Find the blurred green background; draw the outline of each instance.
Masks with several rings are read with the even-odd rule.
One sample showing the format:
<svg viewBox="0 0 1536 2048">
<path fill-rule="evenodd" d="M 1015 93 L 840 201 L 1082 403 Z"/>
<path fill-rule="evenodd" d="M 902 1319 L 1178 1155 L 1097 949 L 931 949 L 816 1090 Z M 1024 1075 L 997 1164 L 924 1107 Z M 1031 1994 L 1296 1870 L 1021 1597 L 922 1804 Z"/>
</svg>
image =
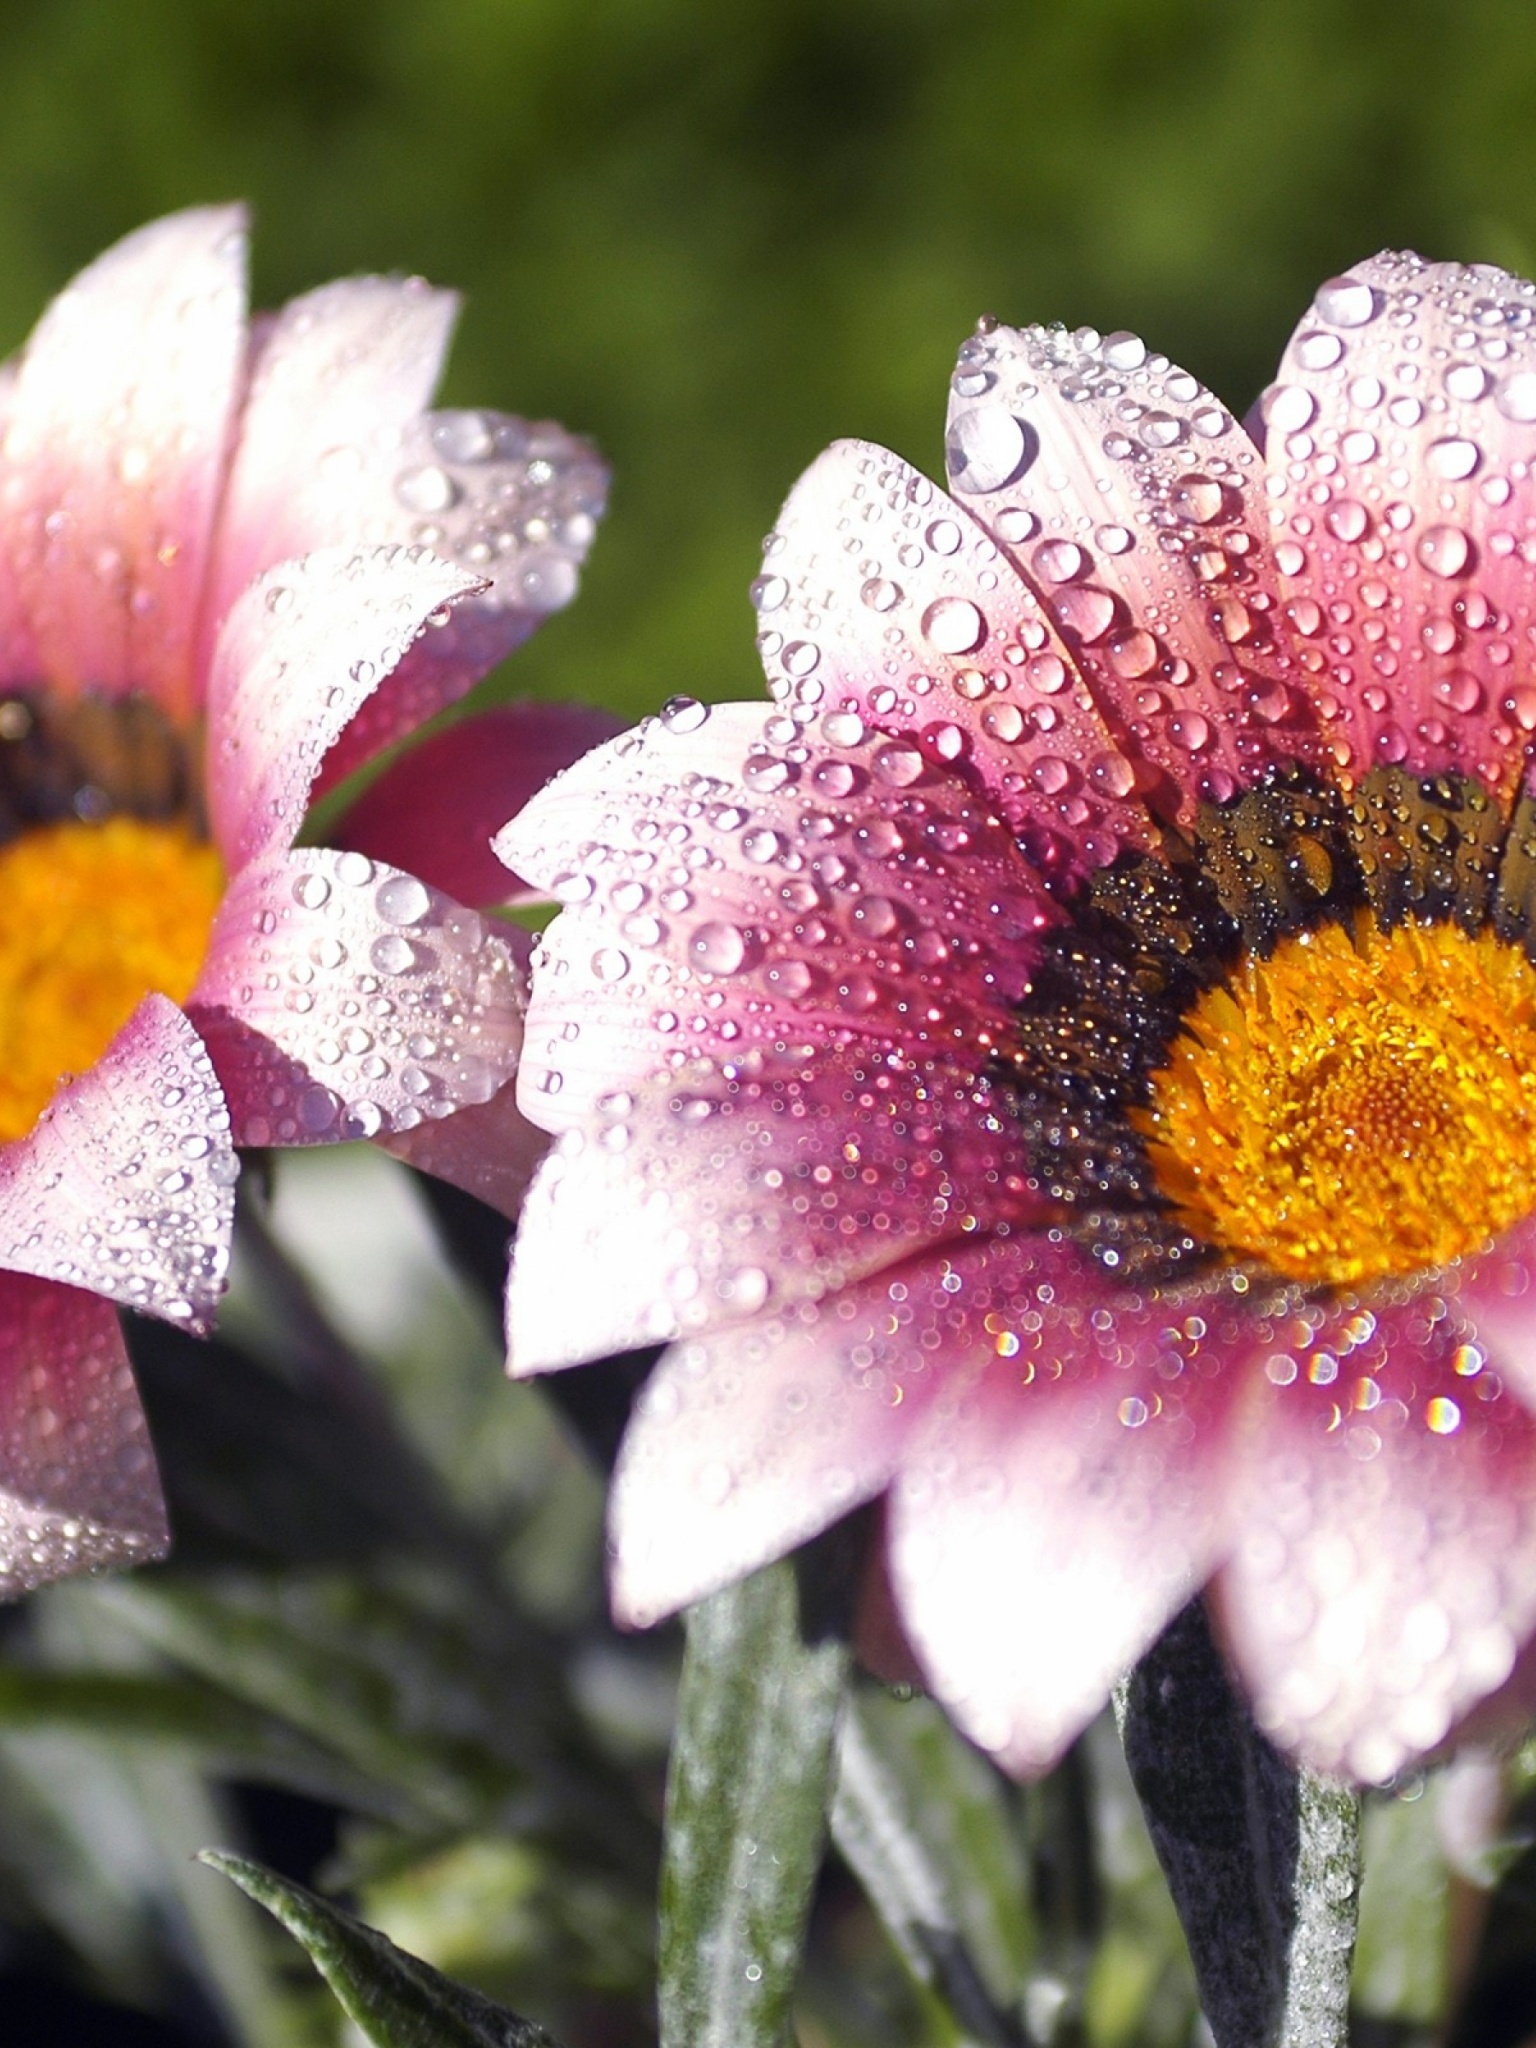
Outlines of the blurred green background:
<svg viewBox="0 0 1536 2048">
<path fill-rule="evenodd" d="M 952 352 L 979 314 L 1139 329 L 1242 408 L 1259 387 L 1317 280 L 1384 243 L 1529 268 L 1536 257 L 1536 23 L 1523 0 L 1069 0 L 731 0 L 9 0 L 0 15 L 0 344 L 20 340 L 50 293 L 103 245 L 150 215 L 197 200 L 246 194 L 257 206 L 256 288 L 266 304 L 352 269 L 410 268 L 465 288 L 469 305 L 447 385 L 449 398 L 553 415 L 597 437 L 616 470 L 613 510 L 580 603 L 519 656 L 505 686 L 603 700 L 637 716 L 675 690 L 719 698 L 759 690 L 746 598 L 762 535 L 799 470 L 835 435 L 870 435 L 935 468 Z"/>
</svg>

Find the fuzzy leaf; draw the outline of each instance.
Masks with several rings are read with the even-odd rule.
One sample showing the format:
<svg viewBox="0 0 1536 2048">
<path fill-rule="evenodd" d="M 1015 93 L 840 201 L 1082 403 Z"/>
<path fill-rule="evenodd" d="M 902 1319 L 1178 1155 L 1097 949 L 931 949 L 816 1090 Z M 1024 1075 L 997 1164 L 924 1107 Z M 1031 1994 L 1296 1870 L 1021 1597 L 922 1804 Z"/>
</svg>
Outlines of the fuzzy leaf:
<svg viewBox="0 0 1536 2048">
<path fill-rule="evenodd" d="M 1348 2037 L 1349 1984 L 1359 1898 L 1359 1800 L 1349 1789 L 1293 1766 L 1258 1732 L 1217 1651 L 1203 1607 L 1197 1601 L 1182 1611 L 1135 1668 L 1116 1700 L 1126 1757 L 1188 1941 L 1206 2016 L 1219 2048 L 1342 2048 Z"/>
<path fill-rule="evenodd" d="M 1016 2025 L 997 2007 L 968 1937 L 967 1921 L 983 1914 L 1001 1927 L 1020 1918 L 1025 1876 L 995 1785 L 981 1759 L 963 1745 L 927 1702 L 913 1701 L 882 1714 L 884 1702 L 854 1698 L 842 1722 L 831 1824 L 836 1847 L 860 1881 L 914 1977 L 948 2003 L 963 2043 L 1008 2048 L 1022 2039 Z M 1023 1955 L 1009 1956 L 1014 1992 L 1022 1985 Z M 1011 1924 L 1009 1948 L 1024 1948 Z"/>
<path fill-rule="evenodd" d="M 669 1781 L 662 1879 L 659 2000 L 663 2048 L 782 2048 L 822 1844 L 834 1746 L 850 1658 L 837 1638 L 805 1641 L 794 1565 L 783 1561 L 706 1600 L 691 1610 Z"/>
<path fill-rule="evenodd" d="M 549 2033 L 446 1977 L 330 1903 L 246 1859 L 219 1850 L 203 1850 L 199 1860 L 229 1877 L 242 1891 L 273 1914 L 304 1948 L 351 2019 L 376 2048 L 559 2048 Z"/>
</svg>

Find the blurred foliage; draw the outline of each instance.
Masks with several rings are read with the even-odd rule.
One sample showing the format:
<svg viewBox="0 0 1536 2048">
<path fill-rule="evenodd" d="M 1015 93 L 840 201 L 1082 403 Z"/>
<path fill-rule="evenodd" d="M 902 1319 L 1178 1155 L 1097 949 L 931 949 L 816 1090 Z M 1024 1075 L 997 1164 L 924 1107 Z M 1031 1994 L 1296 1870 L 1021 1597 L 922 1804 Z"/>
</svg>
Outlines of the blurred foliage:
<svg viewBox="0 0 1536 2048">
<path fill-rule="evenodd" d="M 868 435 L 935 469 L 952 353 L 979 314 L 1140 329 L 1241 408 L 1260 387 L 1317 281 L 1383 243 L 1536 268 L 1536 42 L 1523 0 L 1305 0 L 1259 8 L 1202 0 L 735 0 L 13 0 L 0 14 L 0 350 L 20 341 L 52 292 L 115 236 L 174 206 L 245 194 L 256 206 L 255 297 L 266 305 L 348 270 L 414 268 L 468 294 L 446 397 L 556 417 L 595 436 L 615 467 L 614 506 L 579 599 L 488 685 L 492 691 L 585 696 L 636 716 L 678 690 L 714 698 L 759 692 L 746 596 L 764 534 L 798 471 L 836 435 Z M 449 1257 L 405 1172 L 370 1154 L 280 1162 L 271 1214 L 247 1208 L 238 1283 L 217 1345 L 141 1328 L 133 1338 L 178 1529 L 173 1566 L 120 1583 L 61 1587 L 9 1616 L 0 1639 L 0 1957 L 58 1970 L 177 2029 L 153 2038 L 255 2048 L 343 2048 L 346 2024 L 294 1947 L 191 1853 L 216 1840 L 344 1895 L 402 1948 L 551 2028 L 569 2048 L 638 2048 L 652 2036 L 662 1786 L 680 1652 L 676 1633 L 619 1639 L 602 1606 L 601 1477 L 550 1402 L 611 1448 L 623 1375 L 540 1391 L 503 1383 L 494 1315 L 495 1227 L 448 1203 Z M 1188 1961 L 1112 1731 L 1101 1724 L 1043 1787 L 1007 1787 L 927 1706 L 865 1689 L 840 1780 L 793 2023 L 800 2048 L 936 2048 L 973 2039 L 1188 2048 L 1202 2039 Z M 1422 1783 L 1372 1807 L 1358 1988 L 1362 2044 L 1428 2042 L 1459 1992 L 1465 2043 L 1514 2044 L 1536 2029 L 1536 1943 L 1526 1773 L 1492 1896 L 1448 1872 Z M 0 1988 L 8 2044 L 19 2008 Z"/>
<path fill-rule="evenodd" d="M 953 351 L 979 314 L 1142 330 L 1241 409 L 1261 386 L 1317 281 L 1384 243 L 1531 268 L 1536 258 L 1536 42 L 1521 0 L 1293 0 L 1285 7 L 1234 7 L 1217 0 L 969 0 L 735 0 L 263 0 L 13 0 L 0 14 L 0 347 L 17 341 L 71 270 L 145 217 L 195 200 L 247 194 L 257 207 L 256 296 L 267 304 L 343 271 L 410 267 L 465 289 L 468 309 L 447 386 L 452 399 L 553 415 L 596 436 L 616 469 L 614 507 L 579 603 L 518 656 L 497 687 L 588 696 L 637 715 L 676 690 L 716 698 L 760 691 L 745 595 L 764 535 L 796 474 L 833 437 L 867 435 L 934 469 Z"/>
</svg>

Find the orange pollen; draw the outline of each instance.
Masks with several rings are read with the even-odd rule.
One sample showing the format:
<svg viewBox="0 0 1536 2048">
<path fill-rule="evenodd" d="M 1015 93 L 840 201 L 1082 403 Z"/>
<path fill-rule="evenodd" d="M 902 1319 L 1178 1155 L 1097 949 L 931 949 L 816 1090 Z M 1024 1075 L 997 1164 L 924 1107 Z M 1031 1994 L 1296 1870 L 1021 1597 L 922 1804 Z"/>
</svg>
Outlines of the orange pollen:
<svg viewBox="0 0 1536 2048">
<path fill-rule="evenodd" d="M 1334 923 L 1283 941 L 1268 960 L 1247 956 L 1224 985 L 1205 992 L 1185 1015 L 1145 1109 L 1134 1112 L 1160 1189 L 1185 1227 L 1208 1243 L 1306 1283 L 1344 1285 L 1440 1265 L 1476 1249 L 1536 1206 L 1536 972 L 1521 950 L 1485 931 L 1474 936 L 1448 924 L 1406 924 L 1385 932 L 1363 914 L 1352 931 Z"/>
<path fill-rule="evenodd" d="M 0 1143 L 26 1135 L 65 1075 L 82 1072 L 94 1063 L 146 994 L 157 991 L 181 1002 L 190 994 L 201 967 L 224 883 L 218 854 L 181 827 L 118 816 L 101 823 L 62 822 L 30 829 L 0 849 Z"/>
</svg>

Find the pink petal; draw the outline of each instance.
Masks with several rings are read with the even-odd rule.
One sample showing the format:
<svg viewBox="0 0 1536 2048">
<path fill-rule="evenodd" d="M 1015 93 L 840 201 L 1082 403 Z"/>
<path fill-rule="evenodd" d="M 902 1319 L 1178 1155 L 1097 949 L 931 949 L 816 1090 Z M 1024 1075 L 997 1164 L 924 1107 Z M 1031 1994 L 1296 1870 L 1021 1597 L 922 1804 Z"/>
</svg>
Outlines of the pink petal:
<svg viewBox="0 0 1536 2048">
<path fill-rule="evenodd" d="M 911 1643 L 937 1692 L 966 1732 L 1014 1772 L 1046 1769 L 1104 1703 L 1114 1681 L 1204 1580 L 1224 1534 L 1232 1312 L 1217 1300 L 1195 1338 L 1160 1306 L 1118 1289 L 1075 1249 L 1034 1235 L 952 1253 L 947 1275 L 917 1308 L 910 1338 L 930 1343 L 946 1374 L 943 1394 L 926 1417 L 887 1508 L 893 1586 Z"/>
<path fill-rule="evenodd" d="M 918 1333 L 949 1305 L 942 1288 L 949 1263 L 927 1255 L 836 1292 L 672 1348 L 648 1380 L 623 1445 L 610 1502 L 613 1609 L 622 1624 L 643 1628 L 792 1549 L 885 1487 L 952 1361 L 922 1349 Z"/>
<path fill-rule="evenodd" d="M 589 445 L 556 425 L 476 410 L 425 414 L 456 311 L 456 300 L 415 280 L 363 279 L 338 282 L 294 302 L 276 317 L 259 350 L 221 530 L 214 619 L 221 618 L 257 573 L 322 546 L 416 544 L 466 565 L 487 587 L 472 608 L 459 612 L 446 634 L 418 647 L 356 720 L 322 772 L 322 789 L 453 701 L 570 599 L 605 502 L 607 473 Z"/>
<path fill-rule="evenodd" d="M 526 1113 L 551 1130 L 584 1120 L 602 1097 L 699 1055 L 731 1062 L 761 1047 L 859 1043 L 912 1056 L 929 1048 L 981 1068 L 1027 986 L 1034 937 L 1059 915 L 998 816 L 955 775 L 929 766 L 906 741 L 774 737 L 786 721 L 758 705 L 687 706 L 589 755 L 532 802 L 496 843 L 503 860 L 569 906 L 549 930 L 527 1040 L 522 1099 Z"/>
<path fill-rule="evenodd" d="M 1017 1145 L 976 1107 L 974 1084 L 933 1064 L 917 1068 L 853 1047 L 757 1058 L 724 1070 L 699 1062 L 610 1099 L 591 1132 L 568 1131 L 540 1168 L 523 1211 L 507 1304 L 513 1371 L 526 1374 L 718 1326 L 827 1294 L 907 1257 L 921 1246 L 1038 1213 L 1038 1203 L 1015 1171 Z"/>
<path fill-rule="evenodd" d="M 1533 287 L 1485 265 L 1469 268 L 1383 253 L 1322 286 L 1263 401 L 1274 535 L 1287 605 L 1281 615 L 1315 673 L 1312 685 L 1336 762 L 1354 777 L 1381 763 L 1403 763 L 1412 773 L 1469 772 L 1508 790 L 1536 723 L 1536 693 L 1509 654 L 1536 628 L 1536 597 L 1519 541 L 1536 501 L 1527 468 L 1536 446 L 1536 346 L 1529 328 Z"/>
<path fill-rule="evenodd" d="M 187 718 L 198 705 L 196 634 L 218 497 L 244 370 L 245 248 L 243 211 L 227 207 L 190 210 L 142 228 L 97 259 L 49 306 L 21 358 L 4 444 L 4 532 L 10 563 L 33 634 L 40 669 L 54 688 L 146 691 L 174 716 Z"/>
<path fill-rule="evenodd" d="M 819 706 L 826 738 L 866 721 L 878 731 L 918 738 L 932 766 L 979 778 L 989 801 L 1061 880 L 1078 880 L 1126 847 L 1145 848 L 1151 836 L 1132 766 L 1080 687 L 1077 664 L 1032 591 L 969 514 L 896 456 L 869 443 L 843 441 L 822 454 L 796 485 L 765 548 L 765 570 L 753 588 L 760 615 L 759 642 L 773 693 L 786 705 Z"/>
<path fill-rule="evenodd" d="M 12 1598 L 42 1583 L 72 1574 L 144 1562 L 164 1554 L 169 1538 L 153 1455 L 115 1311 L 97 1296 L 8 1271 L 0 1274 L 0 1597 Z"/>
<path fill-rule="evenodd" d="M 205 1330 L 226 1278 L 237 1172 L 227 1110 L 207 1053 L 188 1020 L 166 997 L 147 997 L 90 1072 L 63 1084 L 31 1134 L 0 1151 L 0 1267 L 90 1290 L 122 1305 Z"/>
<path fill-rule="evenodd" d="M 531 894 L 498 860 L 490 844 L 495 835 L 552 776 L 622 729 L 622 721 L 607 712 L 575 704 L 527 702 L 493 707 L 427 738 L 390 765 L 348 810 L 331 836 L 338 846 L 353 848 L 412 872 L 465 904 L 492 905 Z"/>
<path fill-rule="evenodd" d="M 209 623 L 215 630 L 246 586 L 275 565 L 321 548 L 407 539 L 398 521 L 378 531 L 382 476 L 399 454 L 401 435 L 430 402 L 457 316 L 458 298 L 416 279 L 365 277 L 335 281 L 292 301 L 264 324 L 251 369 L 250 383 L 220 520 Z"/>
<path fill-rule="evenodd" d="M 318 849 L 268 854 L 233 875 L 212 931 L 209 955 L 187 1008 L 206 1040 L 230 1103 L 236 1144 L 299 1145 L 402 1132 L 462 1107 L 489 1102 L 514 1069 L 521 1040 L 524 979 L 510 943 L 491 933 L 483 919 L 410 876 L 354 853 Z"/>
<path fill-rule="evenodd" d="M 1112 727 L 1173 793 L 1186 823 L 1200 795 L 1223 801 L 1309 738 L 1307 704 L 1266 611 L 1274 574 L 1266 559 L 1262 460 L 1243 428 L 1196 380 L 1130 335 L 998 326 L 966 341 L 951 388 L 946 438 L 950 486 L 1002 543 L 1058 621 Z"/>
<path fill-rule="evenodd" d="M 381 1147 L 419 1170 L 462 1189 L 509 1218 L 516 1218 L 534 1173 L 550 1142 L 547 1135 L 525 1119 L 515 1103 L 515 1082 L 508 1082 L 486 1103 L 460 1107 L 448 1118 L 424 1122 L 412 1129 L 380 1140 Z"/>
<path fill-rule="evenodd" d="M 1316 1768 L 1370 1781 L 1384 1778 L 1440 1743 L 1458 1718 L 1508 1677 L 1520 1645 L 1536 1625 L 1536 1422 L 1499 1382 L 1469 1345 L 1477 1333 L 1440 1303 L 1424 1298 L 1371 1316 L 1341 1306 L 1279 1328 L 1249 1377 L 1264 1397 L 1255 1408 L 1233 1503 L 1239 1539 L 1216 1584 L 1227 1640 L 1267 1732 Z"/>
<path fill-rule="evenodd" d="M 444 412 L 426 416 L 408 429 L 380 487 L 378 534 L 425 546 L 487 581 L 480 594 L 457 611 L 444 634 L 417 645 L 385 687 L 365 706 L 328 759 L 320 783 L 324 789 L 457 698 L 575 596 L 581 567 L 606 503 L 607 470 L 589 443 L 551 422 L 531 422 L 492 412 Z"/>
<path fill-rule="evenodd" d="M 399 661 L 434 612 L 475 586 L 465 573 L 420 550 L 386 547 L 367 550 L 328 549 L 269 571 L 241 595 L 219 634 L 209 689 L 209 803 L 214 836 L 231 870 L 291 842 L 301 824 L 322 758 L 359 705 Z"/>
</svg>

